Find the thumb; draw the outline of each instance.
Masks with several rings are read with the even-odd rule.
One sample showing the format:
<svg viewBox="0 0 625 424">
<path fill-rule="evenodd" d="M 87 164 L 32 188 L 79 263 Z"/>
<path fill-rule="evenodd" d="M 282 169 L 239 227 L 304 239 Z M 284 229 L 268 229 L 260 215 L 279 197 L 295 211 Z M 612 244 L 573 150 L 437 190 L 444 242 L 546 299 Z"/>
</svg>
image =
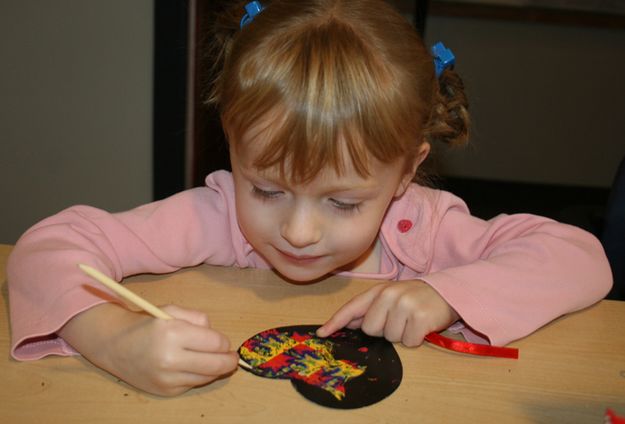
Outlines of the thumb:
<svg viewBox="0 0 625 424">
<path fill-rule="evenodd" d="M 387 283 L 382 283 L 360 294 L 353 298 L 345 304 L 324 324 L 316 332 L 319 337 L 326 337 L 346 326 L 350 324 L 359 325 L 373 302 L 381 291 L 386 287 Z"/>
<path fill-rule="evenodd" d="M 208 316 L 204 313 L 200 311 L 184 308 L 180 307 L 176 305 L 167 305 L 160 308 L 162 309 L 176 319 L 182 320 L 195 325 L 210 328 L 210 322 Z"/>
</svg>

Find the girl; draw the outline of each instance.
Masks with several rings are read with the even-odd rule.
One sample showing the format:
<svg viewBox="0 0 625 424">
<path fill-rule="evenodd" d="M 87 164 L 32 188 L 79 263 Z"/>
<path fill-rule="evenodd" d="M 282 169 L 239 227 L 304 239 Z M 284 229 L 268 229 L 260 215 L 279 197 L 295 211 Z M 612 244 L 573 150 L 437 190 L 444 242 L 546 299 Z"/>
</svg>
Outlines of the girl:
<svg viewBox="0 0 625 424">
<path fill-rule="evenodd" d="M 51 354 L 67 355 L 79 352 L 98 366 L 141 389 L 160 395 L 175 395 L 234 371 L 238 361 L 225 335 L 210 327 L 205 314 L 172 306 L 165 308 L 176 320 L 157 320 L 127 310 L 115 299 L 84 287 L 92 283 L 77 269 L 76 263 L 87 263 L 118 279 L 137 273 L 163 273 L 202 263 L 230 266 L 272 268 L 289 280 L 310 281 L 332 274 L 388 280 L 348 302 L 318 331 L 321 337 L 345 326 L 410 346 L 419 346 L 427 333 L 453 326 L 462 328 L 467 337 L 501 345 L 527 335 L 558 316 L 586 307 L 604 297 L 611 285 L 610 271 L 598 240 L 579 229 L 531 215 L 499 216 L 487 222 L 473 217 L 458 197 L 411 183 L 435 140 L 461 145 L 467 137 L 468 116 L 461 80 L 451 68 L 437 75 L 435 61 L 409 24 L 382 0 L 276 0 L 238 6 L 222 17 L 215 39 L 221 46 L 221 70 L 209 99 L 219 106 L 231 153 L 232 174 L 221 170 L 206 177 L 206 185 L 124 213 L 112 214 L 85 206 L 72 207 L 35 225 L 17 243 L 8 264 L 12 327 L 12 356 L 23 361 Z"/>
</svg>

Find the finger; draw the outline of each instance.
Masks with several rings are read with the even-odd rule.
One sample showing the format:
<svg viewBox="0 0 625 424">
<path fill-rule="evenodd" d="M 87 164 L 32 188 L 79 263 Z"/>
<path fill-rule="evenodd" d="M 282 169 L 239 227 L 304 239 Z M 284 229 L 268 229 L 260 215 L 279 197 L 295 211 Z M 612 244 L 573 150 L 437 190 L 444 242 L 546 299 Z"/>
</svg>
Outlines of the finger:
<svg viewBox="0 0 625 424">
<path fill-rule="evenodd" d="M 387 285 L 378 295 L 371 304 L 365 316 L 361 327 L 364 332 L 369 335 L 379 337 L 383 337 L 389 315 L 395 308 L 398 298 L 401 294 L 401 292 L 398 285 L 390 286 Z"/>
<path fill-rule="evenodd" d="M 135 386 L 152 393 L 162 396 L 175 396 L 183 393 L 194 387 L 205 385 L 215 380 L 228 373 L 228 371 L 221 373 L 207 373 L 203 374 L 199 372 L 187 371 L 181 368 L 181 364 L 177 363 L 169 364 L 163 369 L 158 369 L 152 368 L 153 374 L 145 384 L 140 384 Z M 189 358 L 179 357 L 183 363 Z"/>
<path fill-rule="evenodd" d="M 207 315 L 205 313 L 195 310 L 183 308 L 176 305 L 170 305 L 172 304 L 161 307 L 163 310 L 168 313 L 173 317 L 177 319 L 183 320 L 192 324 L 204 327 L 210 327 L 210 322 Z"/>
<path fill-rule="evenodd" d="M 403 336 L 402 337 L 402 344 L 408 347 L 414 347 L 418 346 L 422 344 L 425 336 L 425 332 L 424 332 L 421 324 L 413 317 L 407 321 Z"/>
<path fill-rule="evenodd" d="M 353 320 L 345 326 L 346 328 L 353 329 L 357 329 L 361 328 L 362 322 L 363 322 L 363 318 L 359 318 Z"/>
<path fill-rule="evenodd" d="M 180 344 L 186 350 L 204 353 L 228 353 L 230 350 L 230 341 L 226 336 L 219 332 L 209 328 L 192 325 L 187 325 L 178 333 Z"/>
<path fill-rule="evenodd" d="M 203 353 L 187 351 L 182 354 L 180 358 L 181 370 L 182 371 L 207 377 L 218 377 L 229 373 L 235 370 L 238 366 L 238 356 L 235 352 L 221 353 Z"/>
<path fill-rule="evenodd" d="M 171 377 L 172 385 L 175 387 L 183 388 L 185 391 L 191 389 L 189 388 L 205 385 L 219 378 L 221 375 L 204 375 L 196 373 L 182 371 Z"/>
<path fill-rule="evenodd" d="M 376 286 L 356 296 L 345 304 L 324 324 L 317 330 L 317 335 L 320 337 L 326 337 L 344 327 L 348 324 L 355 320 L 358 320 L 365 316 L 371 304 L 375 299 L 379 293 L 386 285 L 386 283 Z"/>
<path fill-rule="evenodd" d="M 387 319 L 383 329 L 383 334 L 385 339 L 391 342 L 401 342 L 404 334 L 407 322 L 407 316 L 400 310 L 395 309 L 388 313 Z"/>
<path fill-rule="evenodd" d="M 183 393 L 195 387 L 207 385 L 221 377 L 220 375 L 205 375 L 184 371 L 180 371 L 169 375 L 164 381 L 159 382 L 158 386 L 160 387 L 157 394 L 168 396 L 175 396 Z"/>
</svg>

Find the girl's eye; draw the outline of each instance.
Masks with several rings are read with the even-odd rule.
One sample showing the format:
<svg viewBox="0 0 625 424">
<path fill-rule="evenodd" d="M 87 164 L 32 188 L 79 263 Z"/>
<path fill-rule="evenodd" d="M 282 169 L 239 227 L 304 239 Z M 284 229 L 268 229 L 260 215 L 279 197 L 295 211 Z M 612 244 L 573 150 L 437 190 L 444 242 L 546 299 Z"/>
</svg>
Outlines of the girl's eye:
<svg viewBox="0 0 625 424">
<path fill-rule="evenodd" d="M 264 190 L 256 186 L 253 186 L 252 191 L 253 194 L 258 197 L 265 200 L 268 199 L 273 199 L 281 195 L 283 191 Z"/>
<path fill-rule="evenodd" d="M 335 208 L 342 212 L 348 213 L 351 212 L 358 212 L 360 205 L 360 203 L 351 203 L 345 202 L 335 199 L 330 199 L 330 201 Z"/>
</svg>

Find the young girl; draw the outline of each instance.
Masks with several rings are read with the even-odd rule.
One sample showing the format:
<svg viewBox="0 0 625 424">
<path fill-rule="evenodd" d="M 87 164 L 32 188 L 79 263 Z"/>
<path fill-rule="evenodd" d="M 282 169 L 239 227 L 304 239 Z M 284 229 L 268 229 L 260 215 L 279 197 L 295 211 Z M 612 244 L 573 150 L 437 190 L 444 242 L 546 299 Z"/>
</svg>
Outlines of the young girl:
<svg viewBox="0 0 625 424">
<path fill-rule="evenodd" d="M 238 360 L 226 336 L 211 328 L 204 313 L 169 305 L 165 308 L 176 320 L 159 320 L 126 310 L 118 300 L 85 287 L 93 284 L 75 265 L 84 262 L 118 279 L 137 273 L 163 273 L 202 263 L 242 267 L 272 268 L 287 279 L 307 282 L 332 274 L 386 280 L 347 303 L 318 330 L 321 337 L 345 326 L 410 346 L 419 346 L 426 334 L 453 326 L 464 328 L 466 337 L 501 345 L 527 335 L 562 314 L 581 309 L 601 299 L 611 287 L 611 273 L 598 240 L 580 229 L 530 215 L 501 215 L 487 222 L 471 216 L 463 202 L 453 195 L 411 183 L 435 140 L 460 144 L 467 138 L 468 116 L 461 81 L 453 69 L 436 69 L 441 57 L 433 57 L 409 24 L 382 0 L 264 0 L 263 5 L 242 3 L 223 16 L 216 39 L 223 47 L 220 57 L 221 71 L 209 99 L 219 106 L 231 153 L 232 174 L 221 170 L 206 177 L 206 185 L 124 213 L 112 214 L 85 206 L 72 207 L 35 225 L 17 243 L 8 263 L 12 326 L 12 355 L 19 360 L 37 359 L 50 354 L 69 355 L 78 352 L 98 366 L 141 389 L 160 395 L 175 395 L 234 371 Z"/>
</svg>

